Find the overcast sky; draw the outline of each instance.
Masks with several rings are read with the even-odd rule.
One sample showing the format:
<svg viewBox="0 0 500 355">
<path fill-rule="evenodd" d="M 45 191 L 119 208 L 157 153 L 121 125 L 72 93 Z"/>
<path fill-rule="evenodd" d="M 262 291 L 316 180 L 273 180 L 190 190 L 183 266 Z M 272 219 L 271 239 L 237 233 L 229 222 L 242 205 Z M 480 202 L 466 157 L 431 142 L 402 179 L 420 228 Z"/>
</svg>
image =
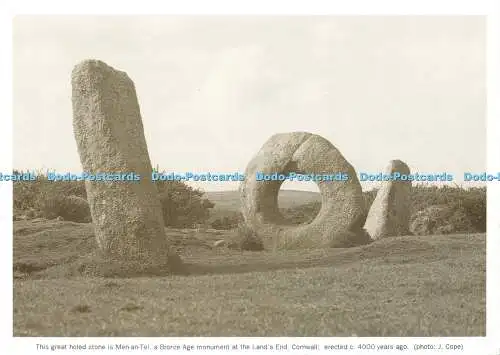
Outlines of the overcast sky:
<svg viewBox="0 0 500 355">
<path fill-rule="evenodd" d="M 70 76 L 72 68 L 83 59 L 99 59 L 116 68 L 127 72 L 136 85 L 151 161 L 163 169 L 180 172 L 243 172 L 248 162 L 270 136 L 277 132 L 306 131 L 319 134 L 331 141 L 358 171 L 380 172 L 391 159 L 402 159 L 416 172 L 449 172 L 457 175 L 459 185 L 464 171 L 483 172 L 486 167 L 485 73 L 485 22 L 483 17 L 361 17 L 190 17 L 20 16 L 14 22 L 14 167 L 24 169 L 54 169 L 60 172 L 78 172 L 82 170 L 73 135 Z M 237 183 L 204 182 L 194 185 L 207 191 L 236 189 Z M 287 184 L 287 188 L 317 190 L 312 183 Z"/>
</svg>

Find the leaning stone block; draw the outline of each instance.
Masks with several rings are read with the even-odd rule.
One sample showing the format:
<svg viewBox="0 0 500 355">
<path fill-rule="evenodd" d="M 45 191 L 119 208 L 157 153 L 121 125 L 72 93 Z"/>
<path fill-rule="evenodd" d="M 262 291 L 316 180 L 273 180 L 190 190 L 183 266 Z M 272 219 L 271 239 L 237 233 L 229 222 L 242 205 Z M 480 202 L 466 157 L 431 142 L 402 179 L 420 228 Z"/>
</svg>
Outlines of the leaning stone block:
<svg viewBox="0 0 500 355">
<path fill-rule="evenodd" d="M 134 84 L 125 72 L 119 71 L 98 60 L 86 60 L 75 66 L 72 73 L 72 97 L 74 134 L 83 170 L 91 174 L 123 174 L 134 173 L 140 175 L 140 181 L 85 181 L 86 191 L 99 248 L 108 259 L 115 259 L 121 262 L 137 262 L 137 267 L 144 267 L 150 264 L 167 264 L 169 255 L 168 245 L 164 232 L 164 221 L 156 187 L 151 180 L 152 168 L 147 148 L 139 105 Z"/>
</svg>

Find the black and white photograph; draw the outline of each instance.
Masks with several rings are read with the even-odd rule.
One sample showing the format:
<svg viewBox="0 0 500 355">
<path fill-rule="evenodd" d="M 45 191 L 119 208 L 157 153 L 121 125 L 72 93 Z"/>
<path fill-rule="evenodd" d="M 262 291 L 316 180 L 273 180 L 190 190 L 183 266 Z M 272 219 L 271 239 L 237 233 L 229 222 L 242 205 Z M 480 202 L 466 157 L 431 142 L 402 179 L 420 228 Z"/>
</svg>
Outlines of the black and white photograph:
<svg viewBox="0 0 500 355">
<path fill-rule="evenodd" d="M 487 183 L 500 180 L 500 173 L 487 171 L 486 17 L 477 15 L 323 15 L 319 16 L 207 15 L 17 15 L 13 21 L 13 172 L 2 172 L 4 181 L 13 181 L 13 337 L 486 337 L 486 221 Z M 312 345 L 296 345 L 292 350 L 313 351 Z"/>
</svg>

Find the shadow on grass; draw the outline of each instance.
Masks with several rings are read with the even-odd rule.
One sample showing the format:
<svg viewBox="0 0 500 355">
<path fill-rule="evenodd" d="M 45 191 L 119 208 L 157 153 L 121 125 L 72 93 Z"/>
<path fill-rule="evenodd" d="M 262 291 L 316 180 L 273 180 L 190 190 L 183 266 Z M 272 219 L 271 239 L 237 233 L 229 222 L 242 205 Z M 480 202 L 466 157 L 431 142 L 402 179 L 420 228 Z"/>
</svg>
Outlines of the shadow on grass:
<svg viewBox="0 0 500 355">
<path fill-rule="evenodd" d="M 179 274 L 188 275 L 229 274 L 241 273 L 262 272 L 291 269 L 299 269 L 319 267 L 332 267 L 350 264 L 359 264 L 360 262 L 377 259 L 382 263 L 401 264 L 416 262 L 424 262 L 441 260 L 448 257 L 431 244 L 423 241 L 401 241 L 391 243 L 391 250 L 387 250 L 387 242 L 375 242 L 371 244 L 343 249 L 337 248 L 328 249 L 272 253 L 255 253 L 255 258 L 249 262 L 210 264 L 185 262 Z"/>
<path fill-rule="evenodd" d="M 441 260 L 450 257 L 449 253 L 425 241 L 399 239 L 397 240 L 375 242 L 371 244 L 358 247 L 339 249 L 319 249 L 303 251 L 259 252 L 241 252 L 208 260 L 183 261 L 178 257 L 172 258 L 168 264 L 151 267 L 129 263 L 110 263 L 95 254 L 84 257 L 72 263 L 58 266 L 46 270 L 40 278 L 81 277 L 125 278 L 149 277 L 184 276 L 226 274 L 235 274 L 319 267 L 332 267 L 350 264 L 358 264 L 363 261 L 379 259 L 376 262 L 396 264 L 421 263 Z"/>
<path fill-rule="evenodd" d="M 358 247 L 278 251 L 244 251 L 212 247 L 214 240 L 218 240 L 219 236 L 203 235 L 166 230 L 167 234 L 172 240 L 171 244 L 182 258 L 176 255 L 171 256 L 165 264 L 149 267 L 133 262 L 122 263 L 110 262 L 99 255 L 92 226 L 88 224 L 81 224 L 57 222 L 37 225 L 22 223 L 15 223 L 13 270 L 15 279 L 60 279 L 81 277 L 125 278 L 148 277 L 163 277 L 173 275 L 187 276 L 192 275 L 237 274 L 302 268 L 333 267 L 360 263 L 367 261 L 383 264 L 401 264 L 430 262 L 446 259 L 458 254 L 484 251 L 485 234 L 468 234 L 418 237 L 414 236 L 389 238 L 380 240 Z M 232 235 L 228 234 L 224 239 L 231 241 Z"/>
</svg>

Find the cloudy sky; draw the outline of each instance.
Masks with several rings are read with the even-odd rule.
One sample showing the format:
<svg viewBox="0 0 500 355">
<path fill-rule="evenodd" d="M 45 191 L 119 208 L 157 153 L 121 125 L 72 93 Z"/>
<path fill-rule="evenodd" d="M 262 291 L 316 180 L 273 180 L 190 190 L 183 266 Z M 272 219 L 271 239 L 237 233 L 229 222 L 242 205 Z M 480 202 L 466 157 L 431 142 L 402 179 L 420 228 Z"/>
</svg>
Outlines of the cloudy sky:
<svg viewBox="0 0 500 355">
<path fill-rule="evenodd" d="M 483 17 L 370 17 L 213 17 L 135 16 L 131 17 L 81 16 L 19 16 L 14 21 L 14 167 L 22 169 L 54 169 L 60 172 L 81 172 L 81 167 L 73 135 L 70 78 L 72 67 L 83 59 L 96 58 L 129 74 L 136 86 L 152 163 L 168 171 L 185 172 L 243 172 L 250 159 L 271 135 L 278 132 L 305 131 L 319 134 L 330 140 L 358 171 L 380 172 L 393 159 L 402 159 L 416 172 L 449 172 L 457 175 L 459 185 L 464 171 L 482 172 L 486 167 L 485 71 L 485 22 Z M 208 191 L 236 189 L 237 183 L 206 182 L 194 185 Z M 287 188 L 317 190 L 313 183 L 287 184 Z"/>
</svg>

